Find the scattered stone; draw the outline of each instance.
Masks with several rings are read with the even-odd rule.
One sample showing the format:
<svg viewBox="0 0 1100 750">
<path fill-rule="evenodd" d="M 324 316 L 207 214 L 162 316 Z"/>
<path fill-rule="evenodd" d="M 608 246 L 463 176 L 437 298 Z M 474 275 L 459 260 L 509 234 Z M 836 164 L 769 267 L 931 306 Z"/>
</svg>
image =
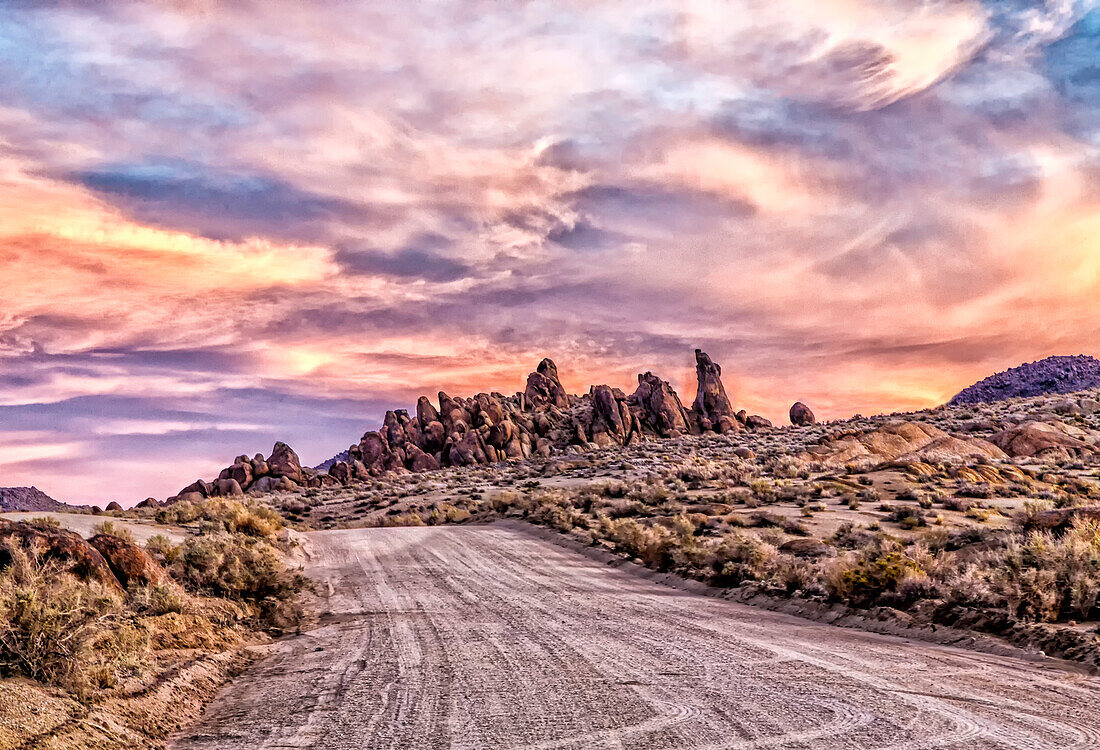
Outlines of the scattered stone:
<svg viewBox="0 0 1100 750">
<path fill-rule="evenodd" d="M 948 404 L 953 405 L 1000 401 L 1012 398 L 1068 393 L 1100 387 L 1100 361 L 1090 356 L 1079 355 L 1075 356 L 1054 356 L 1022 365 L 988 377 L 956 394 Z"/>
</svg>

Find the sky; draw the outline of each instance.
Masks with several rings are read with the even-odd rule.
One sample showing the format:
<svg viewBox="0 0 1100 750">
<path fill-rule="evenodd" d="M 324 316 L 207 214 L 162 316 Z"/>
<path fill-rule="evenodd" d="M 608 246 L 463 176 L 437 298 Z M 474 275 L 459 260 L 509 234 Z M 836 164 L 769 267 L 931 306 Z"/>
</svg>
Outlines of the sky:
<svg viewBox="0 0 1100 750">
<path fill-rule="evenodd" d="M 701 346 L 721 365 L 735 405 L 782 422 L 792 401 L 805 400 L 822 419 L 928 407 L 995 371 L 1053 354 L 1100 354 L 1100 1 L 884 0 L 231 1 L 0 2 L 0 485 L 36 485 L 59 499 L 83 503 L 163 498 L 200 476 L 208 479 L 240 453 L 269 452 L 276 439 L 290 443 L 308 464 L 319 463 L 376 427 L 386 409 L 412 406 L 420 393 L 516 392 L 542 356 L 553 357 L 571 393 L 604 382 L 632 391 L 638 373 L 649 369 L 671 380 L 686 403 L 695 397 L 693 349 Z"/>
</svg>

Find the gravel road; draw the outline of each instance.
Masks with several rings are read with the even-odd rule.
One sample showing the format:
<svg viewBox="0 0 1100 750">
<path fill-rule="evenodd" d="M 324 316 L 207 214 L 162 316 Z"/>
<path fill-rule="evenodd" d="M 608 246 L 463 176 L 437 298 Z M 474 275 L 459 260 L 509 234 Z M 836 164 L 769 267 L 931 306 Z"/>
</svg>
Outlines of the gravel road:
<svg viewBox="0 0 1100 750">
<path fill-rule="evenodd" d="M 309 571 L 328 593 L 321 628 L 278 644 L 268 657 L 224 689 L 199 724 L 173 743 L 175 750 L 230 750 L 252 748 L 398 749 L 583 748 L 706 750 L 757 748 L 1095 748 L 1100 742 L 1100 681 L 1049 664 L 1020 661 L 832 627 L 674 589 L 589 559 L 515 527 L 495 526 L 355 530 L 311 533 Z"/>
</svg>

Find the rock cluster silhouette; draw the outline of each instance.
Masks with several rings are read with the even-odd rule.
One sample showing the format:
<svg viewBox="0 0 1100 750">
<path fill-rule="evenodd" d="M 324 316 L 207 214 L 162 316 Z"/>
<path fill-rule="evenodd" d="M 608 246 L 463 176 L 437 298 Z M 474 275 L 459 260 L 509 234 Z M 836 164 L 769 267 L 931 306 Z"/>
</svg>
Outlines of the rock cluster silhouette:
<svg viewBox="0 0 1100 750">
<path fill-rule="evenodd" d="M 771 428 L 769 420 L 734 409 L 721 379 L 721 367 L 705 353 L 696 349 L 697 395 L 690 409 L 685 407 L 670 383 L 650 371 L 638 375 L 638 385 L 631 395 L 608 385 L 594 385 L 582 396 L 567 393 L 553 359 L 543 359 L 528 377 L 523 391 L 508 396 L 497 392 L 481 393 L 469 398 L 453 397 L 440 390 L 434 403 L 426 396 L 419 397 L 413 414 L 406 409 L 387 410 L 380 429 L 367 431 L 357 443 L 316 469 L 304 468 L 294 451 L 284 443 L 277 443 L 269 457 L 241 455 L 213 481 L 196 480 L 169 501 L 191 500 L 288 489 L 344 484 L 386 474 L 430 471 L 449 466 L 466 466 L 565 453 L 579 453 L 614 445 L 627 446 L 637 440 L 673 438 L 684 435 Z"/>
</svg>

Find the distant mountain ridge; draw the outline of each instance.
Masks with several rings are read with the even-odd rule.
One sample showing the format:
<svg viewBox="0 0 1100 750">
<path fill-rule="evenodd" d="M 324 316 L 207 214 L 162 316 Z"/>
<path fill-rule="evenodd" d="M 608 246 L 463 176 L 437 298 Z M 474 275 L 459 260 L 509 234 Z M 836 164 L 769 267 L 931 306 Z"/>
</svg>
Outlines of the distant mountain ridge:
<svg viewBox="0 0 1100 750">
<path fill-rule="evenodd" d="M 948 403 L 952 405 L 992 402 L 1018 397 L 1028 397 L 1049 394 L 1067 393 L 1100 387 L 1100 360 L 1086 355 L 1054 356 L 1024 364 L 990 376 L 959 392 Z"/>
<path fill-rule="evenodd" d="M 52 498 L 37 488 L 33 487 L 0 487 L 0 512 L 45 512 L 65 510 L 68 506 Z"/>
</svg>

